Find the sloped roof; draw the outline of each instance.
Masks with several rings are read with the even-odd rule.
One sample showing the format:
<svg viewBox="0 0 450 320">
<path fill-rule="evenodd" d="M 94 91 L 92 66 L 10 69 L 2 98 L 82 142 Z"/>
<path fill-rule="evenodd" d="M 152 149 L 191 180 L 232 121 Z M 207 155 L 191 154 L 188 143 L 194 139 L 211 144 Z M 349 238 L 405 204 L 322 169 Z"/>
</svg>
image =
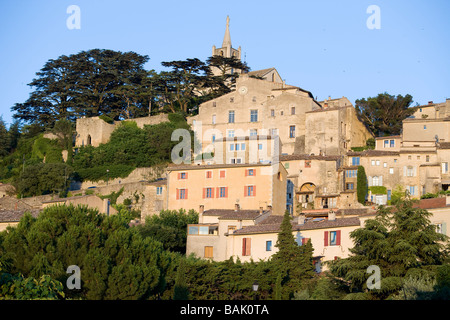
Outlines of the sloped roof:
<svg viewBox="0 0 450 320">
<path fill-rule="evenodd" d="M 37 217 L 41 211 L 42 210 L 35 209 L 33 210 L 0 210 L 0 223 L 3 222 L 19 222 L 26 212 L 29 212 L 33 217 Z"/>
<path fill-rule="evenodd" d="M 334 220 L 308 221 L 301 225 L 295 224 L 293 222 L 293 231 L 308 230 L 330 228 L 344 227 L 353 226 L 360 226 L 360 221 L 358 217 L 352 217 L 350 218 L 338 218 Z M 249 234 L 264 233 L 278 233 L 280 230 L 281 222 L 277 223 L 262 223 L 252 226 L 247 226 L 241 229 L 234 231 L 233 235 Z M 283 216 L 280 216 L 282 221 Z"/>
<path fill-rule="evenodd" d="M 247 210 L 219 209 L 210 209 L 203 212 L 203 216 L 218 216 L 220 220 L 221 219 L 228 220 L 253 220 L 260 216 L 261 214 L 259 210 Z M 263 215 L 269 211 L 265 210 L 267 211 L 263 211 Z"/>
</svg>

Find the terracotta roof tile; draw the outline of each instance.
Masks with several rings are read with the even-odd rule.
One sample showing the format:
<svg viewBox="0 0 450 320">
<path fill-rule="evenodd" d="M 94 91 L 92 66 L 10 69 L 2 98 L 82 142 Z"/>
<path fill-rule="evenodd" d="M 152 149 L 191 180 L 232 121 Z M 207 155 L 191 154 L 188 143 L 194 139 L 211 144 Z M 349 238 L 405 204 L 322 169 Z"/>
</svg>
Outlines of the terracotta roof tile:
<svg viewBox="0 0 450 320">
<path fill-rule="evenodd" d="M 352 226 L 360 226 L 360 221 L 358 217 L 353 217 L 349 218 L 338 218 L 334 220 L 308 221 L 301 225 L 293 223 L 293 231 L 308 230 L 330 228 L 334 228 Z M 281 216 L 281 221 L 278 223 L 261 223 L 257 225 L 245 227 L 234 232 L 233 235 L 247 234 L 266 233 L 278 233 L 280 229 L 281 222 L 283 217 Z M 268 220 L 269 218 L 265 219 Z"/>
</svg>

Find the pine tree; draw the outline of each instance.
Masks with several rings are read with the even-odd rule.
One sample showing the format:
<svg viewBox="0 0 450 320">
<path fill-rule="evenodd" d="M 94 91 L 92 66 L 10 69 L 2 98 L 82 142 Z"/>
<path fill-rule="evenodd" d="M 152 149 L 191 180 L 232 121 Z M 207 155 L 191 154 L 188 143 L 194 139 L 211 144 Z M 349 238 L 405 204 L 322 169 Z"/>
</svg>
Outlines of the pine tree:
<svg viewBox="0 0 450 320">
<path fill-rule="evenodd" d="M 407 198 L 398 202 L 395 207 L 383 207 L 379 209 L 375 218 L 366 220 L 364 227 L 354 230 L 350 235 L 354 243 L 354 247 L 350 249 L 351 257 L 331 262 L 330 269 L 333 275 L 350 283 L 350 289 L 360 293 L 367 290 L 367 279 L 371 275 L 367 273 L 367 268 L 372 265 L 379 266 L 381 273 L 381 288 L 372 290 L 364 294 L 367 298 L 376 299 L 383 299 L 398 292 L 402 286 L 402 281 L 410 275 L 429 274 L 431 266 L 442 265 L 448 257 L 448 253 L 444 248 L 446 242 L 448 246 L 448 237 L 437 232 L 435 227 L 429 220 L 431 213 L 423 209 L 416 207 L 411 199 Z"/>
</svg>

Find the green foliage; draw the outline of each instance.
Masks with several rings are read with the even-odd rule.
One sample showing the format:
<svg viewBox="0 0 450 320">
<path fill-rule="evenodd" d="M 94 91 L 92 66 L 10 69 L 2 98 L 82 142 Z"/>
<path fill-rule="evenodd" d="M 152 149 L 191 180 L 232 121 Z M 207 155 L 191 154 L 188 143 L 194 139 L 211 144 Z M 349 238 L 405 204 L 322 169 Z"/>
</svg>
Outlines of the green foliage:
<svg viewBox="0 0 450 320">
<path fill-rule="evenodd" d="M 124 190 L 124 187 L 123 187 L 118 191 L 116 192 L 114 191 L 107 195 L 99 195 L 97 196 L 103 200 L 106 199 L 109 199 L 111 204 L 114 205 L 117 203 L 117 199 L 121 196 Z"/>
<path fill-rule="evenodd" d="M 0 267 L 0 300 L 44 300 L 59 300 L 65 296 L 61 282 L 55 280 L 47 275 L 43 275 L 38 279 L 31 277 L 25 278 L 21 275 L 16 275 L 14 276 L 7 273 L 3 273 Z"/>
<path fill-rule="evenodd" d="M 150 237 L 162 243 L 164 247 L 164 249 L 181 253 L 185 253 L 187 237 L 187 224 L 194 224 L 198 223 L 198 213 L 193 210 L 187 212 L 181 208 L 179 211 L 173 210 L 163 210 L 157 215 L 148 216 L 145 221 L 145 224 L 139 225 L 136 228 L 143 237 Z"/>
<path fill-rule="evenodd" d="M 409 108 L 413 100 L 412 96 L 408 94 L 404 96 L 400 95 L 395 96 L 383 93 L 378 95 L 375 97 L 363 98 L 355 101 L 355 107 L 360 118 L 367 127 L 378 136 L 387 136 L 400 134 L 403 120 L 414 113 L 415 108 Z"/>
<path fill-rule="evenodd" d="M 370 186 L 368 189 L 373 193 L 371 194 L 376 194 L 378 195 L 383 194 L 387 194 L 387 188 L 383 186 Z"/>
<path fill-rule="evenodd" d="M 139 167 L 148 167 L 163 164 L 171 161 L 171 151 L 178 141 L 171 141 L 171 137 L 172 133 L 175 129 L 182 128 L 190 130 L 189 126 L 183 116 L 178 114 L 174 114 L 170 116 L 171 121 L 162 123 L 155 125 L 147 125 L 142 129 L 137 126 L 135 122 L 129 121 L 125 121 L 119 126 L 113 132 L 108 143 L 103 144 L 96 148 L 91 146 L 87 146 L 80 148 L 73 161 L 74 170 L 77 172 L 76 178 L 82 181 L 97 181 L 101 180 L 106 181 L 108 177 L 107 170 L 109 170 L 109 178 L 123 178 L 129 175 L 134 168 Z"/>
<path fill-rule="evenodd" d="M 395 208 L 379 207 L 376 218 L 366 220 L 364 227 L 354 230 L 350 235 L 354 243 L 354 247 L 350 249 L 351 257 L 330 262 L 330 270 L 335 277 L 343 279 L 348 282 L 350 291 L 362 292 L 367 289 L 366 282 L 369 275 L 365 272 L 370 265 L 377 265 L 381 271 L 381 289 L 373 289 L 363 295 L 367 298 L 374 299 L 384 299 L 399 292 L 403 285 L 404 279 L 411 275 L 427 274 L 435 266 L 443 264 L 448 257 L 448 253 L 443 245 L 449 241 L 446 236 L 437 232 L 429 219 L 432 214 L 427 211 L 413 206 L 413 201 L 406 199 L 397 202 Z"/>
<path fill-rule="evenodd" d="M 367 177 L 363 166 L 358 166 L 357 175 L 357 198 L 359 203 L 364 204 L 365 204 L 365 202 L 368 191 Z"/>
<path fill-rule="evenodd" d="M 113 119 L 106 115 L 101 115 L 98 117 L 104 121 L 109 124 L 113 124 L 114 123 L 114 119 Z"/>
<path fill-rule="evenodd" d="M 64 163 L 38 163 L 38 164 L 27 166 L 21 175 L 19 180 L 16 186 L 19 194 L 25 197 L 31 196 L 35 196 L 59 192 L 66 190 L 69 184 L 68 181 L 72 173 L 72 168 Z"/>
<path fill-rule="evenodd" d="M 292 299 L 295 292 L 299 290 L 302 286 L 304 281 L 310 279 L 315 275 L 313 267 L 313 261 L 312 257 L 313 251 L 311 241 L 301 246 L 297 245 L 292 229 L 291 217 L 288 211 L 286 211 L 279 231 L 277 242 L 275 245 L 278 249 L 276 253 L 272 255 L 271 260 L 275 272 L 282 277 L 281 286 L 282 284 L 281 297 L 283 299 Z"/>
<path fill-rule="evenodd" d="M 117 164 L 116 165 L 104 166 L 99 166 L 91 168 L 89 167 L 76 169 L 76 172 L 73 179 L 80 181 L 89 181 L 96 182 L 101 180 L 106 181 L 109 177 L 109 179 L 122 178 L 127 177 L 135 168 L 134 166 Z M 109 172 L 106 171 L 109 170 Z"/>
<path fill-rule="evenodd" d="M 173 299 L 176 300 L 188 300 L 189 298 L 189 292 L 186 281 L 186 270 L 185 259 L 181 258 L 177 270 L 175 283 L 174 290 L 174 295 Z"/>
<path fill-rule="evenodd" d="M 9 273 L 20 273 L 27 277 L 39 278 L 45 274 L 62 283 L 66 283 L 68 276 L 65 271 L 70 264 L 80 266 L 82 283 L 80 291 L 64 289 L 66 297 L 93 299 L 145 299 L 155 296 L 162 288 L 161 283 L 171 258 L 163 250 L 162 244 L 150 238 L 143 238 L 135 229 L 128 226 L 128 217 L 120 215 L 106 216 L 86 207 L 62 206 L 53 206 L 45 209 L 37 219 L 27 213 L 20 221 L 18 226 L 0 234 L 0 263 L 9 266 Z"/>
</svg>

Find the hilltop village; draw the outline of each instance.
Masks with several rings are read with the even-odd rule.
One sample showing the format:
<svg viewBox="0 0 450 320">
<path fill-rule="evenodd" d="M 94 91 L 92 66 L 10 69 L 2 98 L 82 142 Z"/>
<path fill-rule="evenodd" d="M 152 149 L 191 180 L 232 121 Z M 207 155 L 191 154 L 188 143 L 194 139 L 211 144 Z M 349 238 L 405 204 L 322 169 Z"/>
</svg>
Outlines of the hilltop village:
<svg viewBox="0 0 450 320">
<path fill-rule="evenodd" d="M 345 96 L 316 101 L 312 93 L 298 86 L 286 84 L 276 69 L 272 67 L 241 74 L 240 70 L 231 71 L 239 74 L 234 89 L 229 93 L 201 104 L 197 115 L 189 117 L 188 122 L 203 146 L 200 154 L 209 153 L 215 155 L 188 163 L 136 169 L 128 177 L 96 182 L 85 181 L 71 186 L 73 197 L 59 198 L 51 195 L 18 199 L 10 197 L 7 185 L 0 185 L 0 209 L 3 213 L 0 229 L 16 224 L 26 210 L 36 214 L 45 207 L 57 204 L 82 204 L 97 208 L 101 213 L 114 214 L 115 210 L 107 199 L 97 196 L 122 191 L 117 200 L 120 204 L 126 199 L 134 199 L 130 205 L 141 212 L 141 218 L 134 223 L 144 223 L 146 217 L 157 214 L 162 210 L 195 209 L 199 214 L 199 224 L 188 225 L 187 254 L 193 253 L 199 257 L 221 261 L 234 257 L 244 261 L 266 259 L 278 250 L 274 247 L 285 210 L 290 213 L 297 243 L 301 245 L 310 239 L 313 246 L 316 272 L 320 272 L 324 261 L 347 257 L 353 244 L 348 234 L 364 225 L 364 221 L 374 216 L 378 206 L 389 205 L 394 192 L 399 187 L 413 198 L 420 199 L 422 195 L 450 190 L 450 99 L 417 107 L 415 113 L 403 121 L 401 135 L 377 137 L 367 128 L 359 117 L 354 106 Z M 77 118 L 75 148 L 91 145 L 95 147 L 108 142 L 113 131 L 120 125 L 121 121 L 109 123 L 99 117 Z M 422 200 L 417 205 L 433 213 L 432 222 L 442 234 L 450 235 L 446 227 L 450 219 L 450 194 Z M 232 47 L 228 20 L 221 48 L 212 47 L 212 54 L 241 59 L 241 50 Z M 357 173 L 360 166 L 365 170 L 368 190 L 364 205 L 357 199 Z M 141 128 L 145 125 L 169 122 L 167 114 L 124 120 L 134 122 Z M 376 142 L 373 148 L 367 148 L 367 142 L 371 139 Z M 197 160 L 199 154 L 194 154 L 192 158 Z"/>
</svg>

